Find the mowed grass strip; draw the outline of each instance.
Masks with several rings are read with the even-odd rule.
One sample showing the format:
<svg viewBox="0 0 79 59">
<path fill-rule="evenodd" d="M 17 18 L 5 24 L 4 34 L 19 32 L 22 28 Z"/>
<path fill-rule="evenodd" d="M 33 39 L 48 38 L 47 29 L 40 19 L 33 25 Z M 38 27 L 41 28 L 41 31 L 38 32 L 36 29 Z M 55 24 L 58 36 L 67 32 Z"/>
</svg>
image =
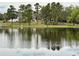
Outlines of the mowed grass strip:
<svg viewBox="0 0 79 59">
<path fill-rule="evenodd" d="M 38 28 L 79 28 L 79 25 L 50 25 L 40 24 L 34 23 L 36 24 L 31 23 L 30 25 L 27 23 L 1 23 L 0 26 L 10 27 L 21 28 L 29 27 Z"/>
</svg>

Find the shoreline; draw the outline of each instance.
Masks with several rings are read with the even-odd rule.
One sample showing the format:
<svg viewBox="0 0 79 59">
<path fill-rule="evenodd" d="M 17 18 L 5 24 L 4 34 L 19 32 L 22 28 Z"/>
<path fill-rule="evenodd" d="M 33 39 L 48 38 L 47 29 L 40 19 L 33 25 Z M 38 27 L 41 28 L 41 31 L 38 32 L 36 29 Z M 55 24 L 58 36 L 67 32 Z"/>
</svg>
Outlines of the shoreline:
<svg viewBox="0 0 79 59">
<path fill-rule="evenodd" d="M 0 27 L 4 27 L 13 28 L 79 28 L 79 25 L 51 25 L 39 24 L 33 24 L 29 25 L 26 23 L 18 24 L 20 23 L 0 23 Z"/>
</svg>

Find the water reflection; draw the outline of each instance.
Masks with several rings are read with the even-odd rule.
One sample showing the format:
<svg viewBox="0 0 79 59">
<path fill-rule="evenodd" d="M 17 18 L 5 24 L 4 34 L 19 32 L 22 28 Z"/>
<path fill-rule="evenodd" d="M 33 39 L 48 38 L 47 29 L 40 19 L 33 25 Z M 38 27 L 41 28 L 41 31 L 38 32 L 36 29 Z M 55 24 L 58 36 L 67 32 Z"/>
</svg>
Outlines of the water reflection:
<svg viewBox="0 0 79 59">
<path fill-rule="evenodd" d="M 74 48 L 75 46 L 75 48 L 79 47 L 79 29 L 58 29 L 52 28 L 54 29 L 50 28 L 49 29 L 47 28 L 36 28 L 38 29 L 34 28 L 30 28 L 18 29 L 7 29 L 1 28 L 0 31 L 0 48 L 27 48 L 28 49 L 33 48 L 37 49 L 44 48 L 51 50 L 60 50 L 62 48 L 67 47 Z"/>
</svg>

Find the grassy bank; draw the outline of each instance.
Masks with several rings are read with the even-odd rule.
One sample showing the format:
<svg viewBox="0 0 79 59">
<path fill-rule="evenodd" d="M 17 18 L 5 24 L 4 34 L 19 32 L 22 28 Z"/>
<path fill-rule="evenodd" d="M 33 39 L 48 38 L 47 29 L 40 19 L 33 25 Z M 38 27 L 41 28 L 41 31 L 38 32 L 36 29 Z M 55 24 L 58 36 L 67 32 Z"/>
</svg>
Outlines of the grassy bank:
<svg viewBox="0 0 79 59">
<path fill-rule="evenodd" d="M 0 23 L 0 26 L 8 27 L 19 28 L 29 28 L 27 27 L 36 28 L 79 28 L 79 25 L 48 25 L 42 24 L 32 23 L 29 25 L 26 23 Z"/>
</svg>

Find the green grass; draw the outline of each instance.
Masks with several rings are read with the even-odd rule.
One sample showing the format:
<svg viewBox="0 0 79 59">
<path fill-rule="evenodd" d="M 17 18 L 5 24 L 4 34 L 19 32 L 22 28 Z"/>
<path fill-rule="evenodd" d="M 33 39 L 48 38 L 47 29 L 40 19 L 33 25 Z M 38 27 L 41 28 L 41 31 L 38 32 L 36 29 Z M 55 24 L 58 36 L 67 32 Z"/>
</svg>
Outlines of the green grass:
<svg viewBox="0 0 79 59">
<path fill-rule="evenodd" d="M 39 23 L 38 24 L 36 23 L 31 23 L 31 25 L 28 25 L 28 23 L 0 23 L 0 26 L 10 27 L 9 28 L 11 27 L 16 28 L 25 28 L 29 27 L 34 28 L 79 28 L 79 25 L 47 25 Z"/>
</svg>

